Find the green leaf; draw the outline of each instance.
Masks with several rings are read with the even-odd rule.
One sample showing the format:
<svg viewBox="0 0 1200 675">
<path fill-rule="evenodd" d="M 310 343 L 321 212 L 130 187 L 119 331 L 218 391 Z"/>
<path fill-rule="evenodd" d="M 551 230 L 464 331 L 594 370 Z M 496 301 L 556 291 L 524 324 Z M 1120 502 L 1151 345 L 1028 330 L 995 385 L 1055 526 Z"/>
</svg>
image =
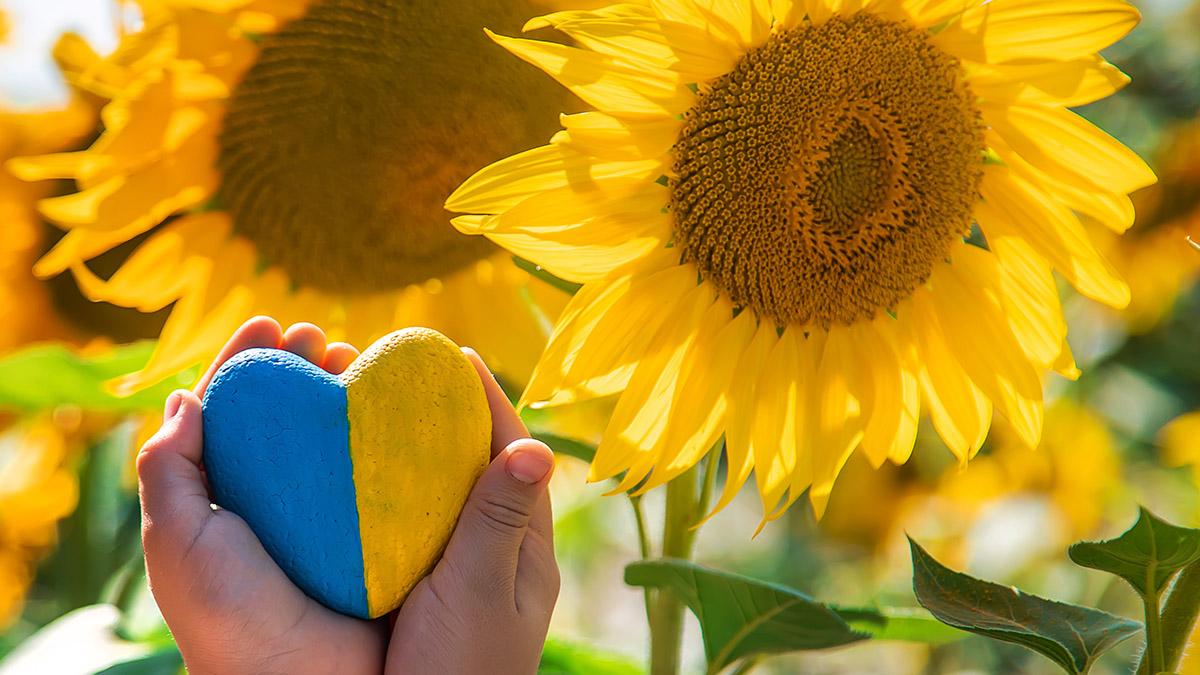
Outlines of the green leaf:
<svg viewBox="0 0 1200 675">
<path fill-rule="evenodd" d="M 516 266 L 526 272 L 538 279 L 562 291 L 571 295 L 576 294 L 583 285 L 564 280 L 552 274 L 536 264 L 530 261 L 513 255 L 513 261 Z"/>
<path fill-rule="evenodd" d="M 128 397 L 118 397 L 107 390 L 106 383 L 115 378 L 141 369 L 148 361 L 155 345 L 152 341 L 117 347 L 97 356 L 81 356 L 66 346 L 58 344 L 39 345 L 11 354 L 0 360 L 0 410 L 12 410 L 26 413 L 49 409 L 62 405 L 71 405 L 94 411 L 121 413 L 157 409 L 171 391 L 190 382 L 194 373 L 187 373 Z"/>
<path fill-rule="evenodd" d="M 966 638 L 969 634 L 939 621 L 923 610 L 915 608 L 886 608 L 872 609 L 831 607 L 834 611 L 854 629 L 869 634 L 872 639 L 910 642 L 937 645 L 953 643 Z"/>
<path fill-rule="evenodd" d="M 119 663 L 99 671 L 95 675 L 175 675 L 183 672 L 183 659 L 176 647 L 171 646 L 142 657 Z"/>
<path fill-rule="evenodd" d="M 622 655 L 610 653 L 590 646 L 551 637 L 546 640 L 537 675 L 641 675 L 646 671 L 635 662 Z"/>
<path fill-rule="evenodd" d="M 832 609 L 793 589 L 725 572 L 709 569 L 686 561 L 666 559 L 634 563 L 626 567 L 625 580 L 629 585 L 662 589 L 676 594 L 696 616 L 700 623 L 710 673 L 716 672 L 741 659 L 757 655 L 836 647 L 867 639 L 870 634 L 855 630 Z"/>
<path fill-rule="evenodd" d="M 940 621 L 969 632 L 1020 645 L 1043 654 L 1072 674 L 1086 673 L 1097 657 L 1117 644 L 1139 633 L 1142 624 L 1094 609 L 1053 601 L 1024 593 L 1018 589 L 981 580 L 946 568 L 910 539 L 914 571 L 913 583 L 917 600 Z"/>
<path fill-rule="evenodd" d="M 1069 552 L 1070 559 L 1082 566 L 1105 571 L 1123 578 L 1144 596 L 1148 591 L 1158 595 L 1178 571 L 1200 559 L 1200 530 L 1178 527 L 1164 522 L 1142 507 L 1135 525 L 1119 537 L 1108 541 L 1078 543 L 1071 546 Z"/>
</svg>

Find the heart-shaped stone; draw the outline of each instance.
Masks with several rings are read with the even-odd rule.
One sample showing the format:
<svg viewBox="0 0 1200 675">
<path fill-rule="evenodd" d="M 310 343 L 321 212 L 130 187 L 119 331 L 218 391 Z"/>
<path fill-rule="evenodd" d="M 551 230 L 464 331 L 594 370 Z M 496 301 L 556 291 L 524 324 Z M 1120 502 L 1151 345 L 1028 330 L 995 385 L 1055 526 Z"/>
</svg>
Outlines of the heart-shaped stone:
<svg viewBox="0 0 1200 675">
<path fill-rule="evenodd" d="M 339 377 L 330 374 L 300 357 L 281 350 L 255 349 L 240 353 L 221 366 L 203 398 L 204 461 L 215 504 L 242 517 L 282 569 L 307 594 L 341 613 L 367 618 L 380 616 L 398 607 L 412 588 L 435 564 L 450 535 L 470 491 L 490 459 L 491 420 L 486 396 L 475 370 L 456 345 L 435 331 L 417 328 L 396 332 L 374 343 Z"/>
</svg>

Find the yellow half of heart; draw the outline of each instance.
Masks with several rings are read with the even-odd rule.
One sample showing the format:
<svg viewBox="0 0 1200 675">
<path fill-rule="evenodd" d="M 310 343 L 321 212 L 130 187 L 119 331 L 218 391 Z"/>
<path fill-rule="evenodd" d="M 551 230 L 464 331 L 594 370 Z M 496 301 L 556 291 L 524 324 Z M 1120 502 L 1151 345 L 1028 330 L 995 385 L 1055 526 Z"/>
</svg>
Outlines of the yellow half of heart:
<svg viewBox="0 0 1200 675">
<path fill-rule="evenodd" d="M 369 615 L 378 616 L 395 607 L 430 570 L 447 543 L 471 489 L 488 464 L 490 456 L 491 420 L 485 392 L 474 368 L 454 343 L 434 330 L 415 328 L 394 333 L 370 346 L 341 377 L 346 387 L 350 437 L 350 449 L 357 502 Z"/>
</svg>

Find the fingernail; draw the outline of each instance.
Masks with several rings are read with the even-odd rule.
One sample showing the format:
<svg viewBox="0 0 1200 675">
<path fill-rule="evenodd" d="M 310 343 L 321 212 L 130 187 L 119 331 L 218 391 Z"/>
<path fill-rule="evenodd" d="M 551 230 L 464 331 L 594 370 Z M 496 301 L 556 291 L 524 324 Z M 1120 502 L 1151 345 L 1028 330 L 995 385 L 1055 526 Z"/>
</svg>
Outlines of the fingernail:
<svg viewBox="0 0 1200 675">
<path fill-rule="evenodd" d="M 182 394 L 179 390 L 171 393 L 166 400 L 164 410 L 163 421 L 166 422 L 175 416 L 181 408 Z"/>
<path fill-rule="evenodd" d="M 530 485 L 534 484 L 544 479 L 551 469 L 553 464 L 552 457 L 545 453 L 519 450 L 512 453 L 506 461 L 506 469 L 511 476 L 518 481 Z"/>
</svg>

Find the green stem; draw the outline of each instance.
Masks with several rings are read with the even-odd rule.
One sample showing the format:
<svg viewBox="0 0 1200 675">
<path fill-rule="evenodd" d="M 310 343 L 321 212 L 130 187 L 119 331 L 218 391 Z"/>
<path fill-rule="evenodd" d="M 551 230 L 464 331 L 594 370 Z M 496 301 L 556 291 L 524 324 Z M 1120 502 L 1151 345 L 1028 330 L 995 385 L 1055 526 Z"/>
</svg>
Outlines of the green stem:
<svg viewBox="0 0 1200 675">
<path fill-rule="evenodd" d="M 1200 615 L 1200 563 L 1195 563 L 1182 570 L 1176 578 L 1163 604 L 1159 622 L 1160 640 L 1162 647 L 1162 671 L 1173 672 L 1177 670 L 1190 637 Z M 1155 675 L 1156 671 L 1151 671 L 1150 654 L 1149 648 L 1137 672 L 1141 675 Z"/>
<path fill-rule="evenodd" d="M 1163 651 L 1161 625 L 1161 619 L 1159 611 L 1159 597 L 1151 588 L 1144 598 L 1146 621 L 1146 651 L 1149 658 L 1150 673 L 1155 674 L 1162 672 L 1163 658 Z"/>
<path fill-rule="evenodd" d="M 643 561 L 650 559 L 651 555 L 651 547 L 642 504 L 641 496 L 630 496 L 630 501 L 634 514 L 637 531 L 640 557 Z M 653 614 L 651 588 L 646 586 L 643 593 L 646 616 L 648 621 L 653 620 Z"/>
<path fill-rule="evenodd" d="M 694 467 L 668 484 L 667 490 L 662 552 L 662 557 L 687 560 L 691 558 L 695 535 L 692 525 L 697 521 L 698 492 L 698 467 Z M 668 591 L 655 591 L 650 623 L 651 651 L 651 675 L 678 675 L 684 614 L 684 607 L 674 594 Z"/>
</svg>

